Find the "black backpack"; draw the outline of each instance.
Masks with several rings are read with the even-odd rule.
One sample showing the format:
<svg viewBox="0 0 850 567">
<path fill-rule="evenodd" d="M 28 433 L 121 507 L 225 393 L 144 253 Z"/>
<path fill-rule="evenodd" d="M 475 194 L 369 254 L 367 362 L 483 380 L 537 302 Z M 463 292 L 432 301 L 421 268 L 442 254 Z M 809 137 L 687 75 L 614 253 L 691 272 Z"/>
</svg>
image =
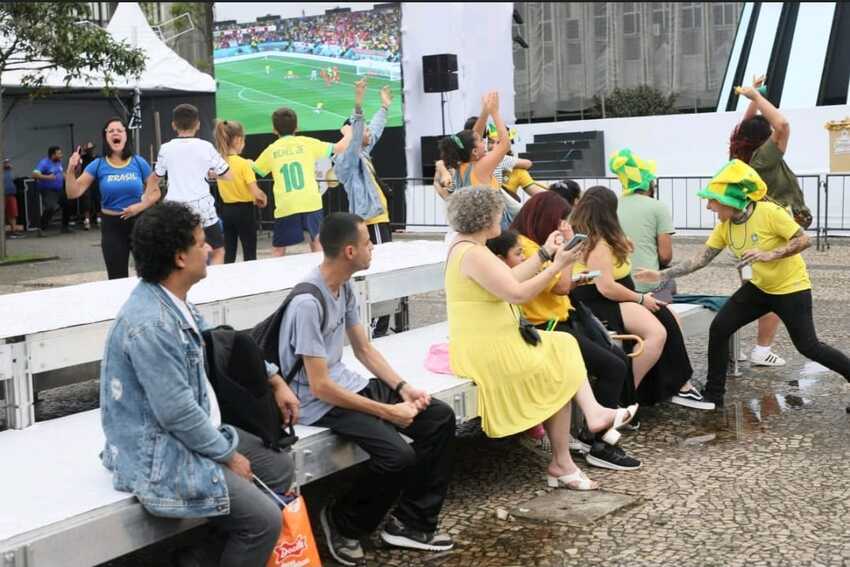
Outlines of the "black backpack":
<svg viewBox="0 0 850 567">
<path fill-rule="evenodd" d="M 321 310 L 321 329 L 325 330 L 327 309 L 325 300 L 321 291 L 316 285 L 305 282 L 300 282 L 292 290 L 280 306 L 273 314 L 254 326 L 250 333 L 262 351 L 265 360 L 281 366 L 279 356 L 280 328 L 287 307 L 296 296 L 304 294 L 313 296 L 319 303 Z M 286 383 L 289 384 L 303 367 L 303 359 L 299 356 L 294 365 L 284 376 Z M 282 374 L 285 369 L 281 368 Z"/>
<path fill-rule="evenodd" d="M 288 448 L 296 442 L 293 424 L 289 424 L 288 431 L 284 431 L 282 414 L 275 400 L 272 388 L 269 384 L 262 352 L 249 333 L 235 330 L 231 327 L 224 325 L 202 332 L 205 345 L 205 365 L 208 377 L 217 397 L 223 422 L 235 426 L 259 437 L 267 447 L 277 450 Z"/>
</svg>

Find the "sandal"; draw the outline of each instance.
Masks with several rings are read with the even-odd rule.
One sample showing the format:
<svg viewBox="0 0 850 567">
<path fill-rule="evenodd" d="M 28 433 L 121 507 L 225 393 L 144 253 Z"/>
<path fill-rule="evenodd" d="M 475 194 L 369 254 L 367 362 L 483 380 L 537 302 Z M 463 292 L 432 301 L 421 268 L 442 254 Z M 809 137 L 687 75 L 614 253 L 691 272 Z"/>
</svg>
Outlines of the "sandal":
<svg viewBox="0 0 850 567">
<path fill-rule="evenodd" d="M 605 433 L 602 437 L 602 440 L 610 445 L 615 445 L 619 442 L 621 435 L 618 430 L 631 421 L 637 413 L 638 408 L 638 404 L 634 404 L 625 408 L 617 408 L 613 424 Z"/>
<path fill-rule="evenodd" d="M 551 488 L 557 488 L 564 487 L 571 490 L 584 491 L 599 490 L 599 483 L 591 480 L 578 468 L 574 473 L 557 477 L 547 474 L 547 485 Z"/>
</svg>

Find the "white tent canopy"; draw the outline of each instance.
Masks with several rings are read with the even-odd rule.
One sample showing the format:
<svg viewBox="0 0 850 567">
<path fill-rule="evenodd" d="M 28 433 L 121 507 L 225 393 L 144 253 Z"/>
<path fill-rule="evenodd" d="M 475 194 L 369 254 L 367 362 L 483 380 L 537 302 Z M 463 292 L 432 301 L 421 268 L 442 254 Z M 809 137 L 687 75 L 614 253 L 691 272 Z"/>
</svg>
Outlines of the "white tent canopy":
<svg viewBox="0 0 850 567">
<path fill-rule="evenodd" d="M 131 78 L 113 77 L 112 87 L 120 89 L 131 89 L 138 88 L 143 91 L 181 91 L 214 93 L 217 88 L 213 77 L 198 70 L 167 46 L 152 29 L 138 4 L 134 2 L 120 2 L 117 7 L 106 29 L 109 34 L 117 41 L 126 41 L 129 45 L 143 49 L 146 56 L 146 68 L 138 80 Z M 99 89 L 105 86 L 104 78 L 95 74 L 90 77 L 72 80 L 67 86 L 72 88 Z M 52 88 L 66 88 L 64 78 L 66 72 L 60 68 L 47 72 L 44 86 Z M 2 74 L 2 84 L 6 87 L 21 86 L 22 78 L 28 71 L 10 71 Z"/>
</svg>

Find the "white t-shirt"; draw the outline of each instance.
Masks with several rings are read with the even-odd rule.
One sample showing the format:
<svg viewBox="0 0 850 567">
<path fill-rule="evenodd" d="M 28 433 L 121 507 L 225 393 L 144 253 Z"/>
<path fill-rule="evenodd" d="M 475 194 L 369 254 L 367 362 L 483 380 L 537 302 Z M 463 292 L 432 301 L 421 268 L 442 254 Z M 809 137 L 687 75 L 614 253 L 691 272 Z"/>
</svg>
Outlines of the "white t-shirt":
<svg viewBox="0 0 850 567">
<path fill-rule="evenodd" d="M 215 392 L 208 377 L 205 376 L 205 381 L 210 404 L 210 419 L 214 427 L 219 427 L 222 422 L 220 409 Z M 186 303 L 180 299 L 164 286 L 159 286 L 164 290 L 180 311 L 183 316 L 200 336 L 200 332 L 194 319 Z"/>
<path fill-rule="evenodd" d="M 506 155 L 494 171 L 493 174 L 496 178 L 500 187 L 503 183 L 505 173 L 509 174 L 515 167 L 519 158 L 510 155 Z"/>
<path fill-rule="evenodd" d="M 168 175 L 168 188 L 165 199 L 185 203 L 201 216 L 203 226 L 208 227 L 218 222 L 214 199 L 211 194 L 206 177 L 211 168 L 218 175 L 222 175 L 228 171 L 229 165 L 210 142 L 194 137 L 189 138 L 175 138 L 161 146 L 154 170 L 157 175 L 161 177 Z"/>
</svg>

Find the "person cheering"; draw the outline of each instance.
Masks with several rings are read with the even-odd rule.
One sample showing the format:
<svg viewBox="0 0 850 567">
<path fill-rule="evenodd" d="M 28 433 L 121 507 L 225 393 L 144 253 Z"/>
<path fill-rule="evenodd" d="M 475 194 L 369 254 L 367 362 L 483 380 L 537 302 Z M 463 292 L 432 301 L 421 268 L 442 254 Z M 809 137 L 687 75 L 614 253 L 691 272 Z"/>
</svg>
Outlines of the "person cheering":
<svg viewBox="0 0 850 567">
<path fill-rule="evenodd" d="M 700 252 L 690 260 L 678 263 L 662 271 L 644 269 L 636 272 L 635 279 L 646 282 L 655 282 L 692 273 L 708 265 L 724 248 L 728 248 L 737 258 L 745 276 L 743 283 L 716 315 L 710 327 L 708 351 L 708 375 L 703 397 L 718 407 L 723 407 L 728 356 L 729 339 L 739 328 L 770 312 L 776 313 L 786 327 L 796 349 L 804 356 L 840 374 L 850 382 L 850 358 L 818 340 L 813 322 L 811 283 L 801 252 L 810 246 L 810 240 L 788 211 L 777 204 L 764 200 L 768 187 L 755 170 L 741 160 L 735 159 L 727 163 L 698 195 L 708 200 L 707 209 L 716 213 L 719 221 Z"/>
<path fill-rule="evenodd" d="M 159 201 L 161 194 L 157 185 L 145 191 L 145 184 L 152 172 L 150 165 L 139 155 L 134 155 L 128 144 L 127 129 L 122 119 L 115 117 L 108 120 L 102 131 L 103 145 L 102 156 L 89 163 L 77 178 L 76 173 L 81 161 L 79 149 L 70 158 L 65 177 L 65 190 L 69 199 L 76 199 L 86 192 L 96 180 L 100 192 L 102 232 L 101 245 L 109 279 L 126 278 L 129 274 L 128 266 L 131 247 L 131 234 L 137 215 Z"/>
</svg>

